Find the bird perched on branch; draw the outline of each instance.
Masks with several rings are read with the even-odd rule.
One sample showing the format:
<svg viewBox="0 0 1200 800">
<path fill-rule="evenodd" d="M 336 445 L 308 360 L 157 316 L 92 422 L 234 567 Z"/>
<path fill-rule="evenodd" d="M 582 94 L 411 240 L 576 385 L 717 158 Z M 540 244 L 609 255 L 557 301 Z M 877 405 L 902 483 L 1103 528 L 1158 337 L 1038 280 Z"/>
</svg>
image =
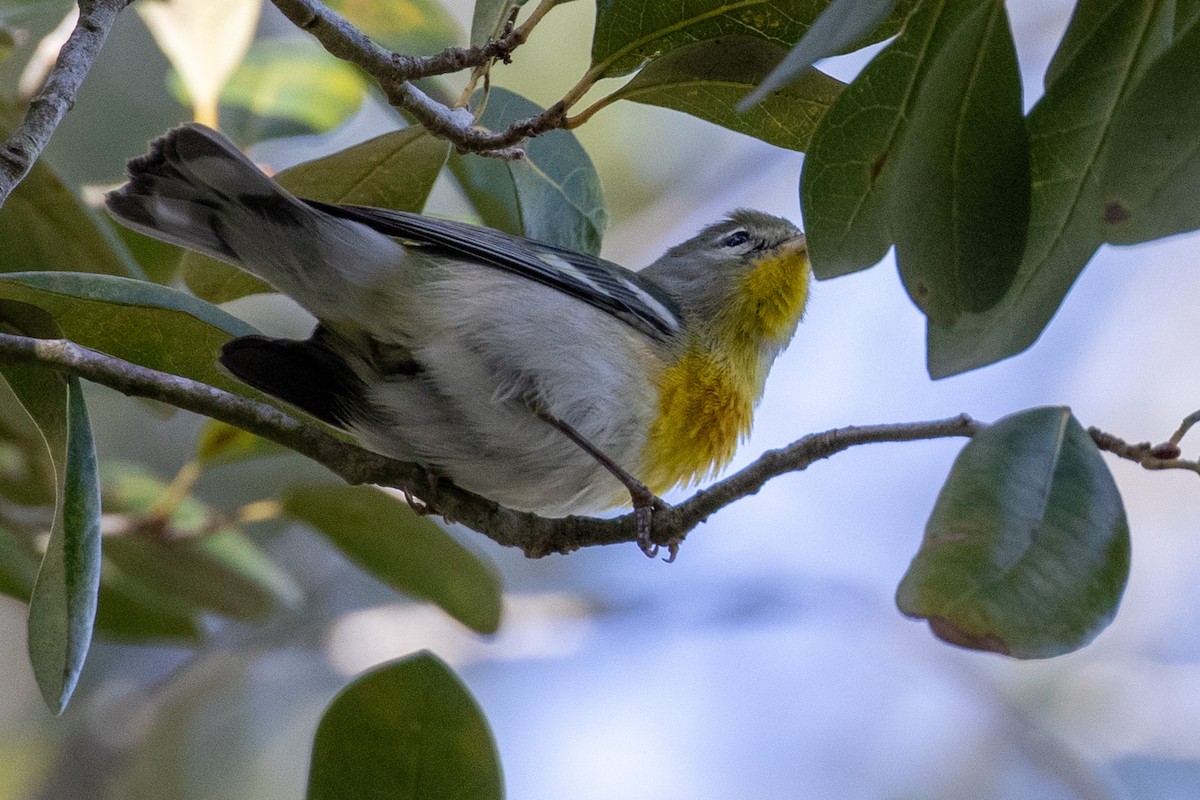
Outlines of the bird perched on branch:
<svg viewBox="0 0 1200 800">
<path fill-rule="evenodd" d="M 810 275 L 804 235 L 787 220 L 752 210 L 736 210 L 636 273 L 593 256 L 484 228 L 386 209 L 324 203 L 295 197 L 263 173 L 221 134 L 192 123 L 171 131 L 151 144 L 150 152 L 130 162 L 128 183 L 106 196 L 109 210 L 134 230 L 231 263 L 293 298 L 320 321 L 307 341 L 244 336 L 225 344 L 219 360 L 237 378 L 357 437 L 369 449 L 405 461 L 421 463 L 463 487 L 511 508 L 551 516 L 593 512 L 632 502 L 639 513 L 639 541 L 649 553 L 649 519 L 659 493 L 710 477 L 727 464 L 747 434 L 771 364 L 791 339 L 805 307 Z"/>
</svg>

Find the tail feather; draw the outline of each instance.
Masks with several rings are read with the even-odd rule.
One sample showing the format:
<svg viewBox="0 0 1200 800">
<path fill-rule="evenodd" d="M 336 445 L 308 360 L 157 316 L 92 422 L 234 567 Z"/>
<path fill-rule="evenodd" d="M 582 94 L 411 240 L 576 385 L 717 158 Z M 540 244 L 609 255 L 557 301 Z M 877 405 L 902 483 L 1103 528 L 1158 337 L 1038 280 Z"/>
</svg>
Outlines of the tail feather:
<svg viewBox="0 0 1200 800">
<path fill-rule="evenodd" d="M 190 124 L 174 130 L 153 142 L 149 152 L 130 161 L 128 165 L 129 182 L 106 196 L 106 203 L 110 211 L 128 226 L 145 234 L 225 260 L 237 261 L 239 256 L 222 236 L 222 227 L 226 224 L 228 207 L 250 198 L 262 205 L 300 206 L 299 201 L 287 194 L 222 136 L 202 126 Z"/>
<path fill-rule="evenodd" d="M 105 196 L 108 209 L 124 224 L 147 235 L 224 260 L 264 280 L 302 305 L 320 319 L 370 321 L 380 319 L 379 288 L 394 280 L 406 254 L 401 244 L 357 221 L 342 218 L 296 198 L 259 169 L 219 132 L 191 123 L 171 131 L 153 142 L 148 153 L 128 162 L 129 182 Z"/>
</svg>

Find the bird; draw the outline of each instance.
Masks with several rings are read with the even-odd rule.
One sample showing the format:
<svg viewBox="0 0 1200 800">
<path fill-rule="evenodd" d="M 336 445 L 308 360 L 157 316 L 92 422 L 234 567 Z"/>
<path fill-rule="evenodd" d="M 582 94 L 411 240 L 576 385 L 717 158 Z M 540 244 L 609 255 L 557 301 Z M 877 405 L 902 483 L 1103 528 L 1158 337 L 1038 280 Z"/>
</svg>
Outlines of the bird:
<svg viewBox="0 0 1200 800">
<path fill-rule="evenodd" d="M 225 343 L 217 359 L 235 378 L 352 435 L 368 450 L 427 468 L 458 486 L 515 510 L 552 517 L 597 513 L 632 503 L 638 512 L 638 543 L 652 555 L 648 525 L 661 495 L 675 487 L 692 487 L 720 472 L 748 433 L 771 365 L 793 337 L 807 304 L 811 272 L 804 233 L 785 218 L 743 208 L 732 211 L 637 272 L 585 253 L 479 226 L 395 210 L 296 198 L 261 170 L 221 133 L 194 122 L 168 131 L 128 164 L 128 182 L 105 195 L 113 217 L 137 232 L 223 260 L 263 280 L 311 313 L 318 323 L 305 341 L 245 335 Z"/>
</svg>

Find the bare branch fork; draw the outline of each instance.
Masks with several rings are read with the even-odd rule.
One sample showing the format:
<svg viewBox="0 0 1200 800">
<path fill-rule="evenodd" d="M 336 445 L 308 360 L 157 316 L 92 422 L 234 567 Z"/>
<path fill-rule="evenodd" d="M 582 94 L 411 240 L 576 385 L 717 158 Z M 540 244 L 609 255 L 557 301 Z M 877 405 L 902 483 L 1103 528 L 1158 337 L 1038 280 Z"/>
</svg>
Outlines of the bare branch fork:
<svg viewBox="0 0 1200 800">
<path fill-rule="evenodd" d="M 301 422 L 270 405 L 235 395 L 205 384 L 134 364 L 61 339 L 40 339 L 0 333 L 0 363 L 36 364 L 71 374 L 131 395 L 158 400 L 240 427 L 298 452 L 322 464 L 350 483 L 370 483 L 403 489 L 421 498 L 441 515 L 472 528 L 504 546 L 517 547 L 530 557 L 567 553 L 584 547 L 637 542 L 636 522 L 633 513 L 609 520 L 575 516 L 555 519 L 514 511 L 460 488 L 416 464 L 405 463 L 370 452 L 315 425 Z M 679 543 L 687 533 L 723 507 L 757 492 L 767 481 L 782 474 L 804 470 L 812 464 L 857 445 L 973 436 L 988 426 L 965 415 L 941 420 L 848 427 L 807 435 L 787 447 L 766 452 L 756 462 L 677 505 L 655 512 L 652 540 L 664 547 Z M 1100 447 L 1151 469 L 1179 468 L 1200 471 L 1196 463 L 1179 460 L 1177 449 L 1169 452 L 1146 445 L 1131 445 L 1093 428 L 1089 433 Z"/>
<path fill-rule="evenodd" d="M 495 60 L 507 61 L 513 50 L 525 41 L 533 27 L 559 0 L 542 0 L 523 25 L 512 27 L 498 38 L 476 47 L 448 49 L 428 57 L 396 54 L 381 47 L 318 0 L 272 0 L 282 13 L 299 27 L 313 34 L 331 54 L 360 66 L 377 80 L 391 104 L 409 111 L 429 132 L 453 142 L 459 149 L 518 158 L 524 153 L 517 145 L 528 138 L 567 125 L 567 97 L 536 116 L 514 122 L 504 131 L 494 132 L 476 126 L 474 117 L 468 109 L 451 107 L 435 100 L 411 82 L 415 79 L 450 73 L 469 68 L 482 69 Z M 75 28 L 62 50 L 42 89 L 33 98 L 21 122 L 0 147 L 0 207 L 30 169 L 73 104 L 83 82 L 119 14 L 133 0 L 79 0 L 80 14 Z M 576 100 L 592 83 L 587 76 L 569 96 Z"/>
</svg>

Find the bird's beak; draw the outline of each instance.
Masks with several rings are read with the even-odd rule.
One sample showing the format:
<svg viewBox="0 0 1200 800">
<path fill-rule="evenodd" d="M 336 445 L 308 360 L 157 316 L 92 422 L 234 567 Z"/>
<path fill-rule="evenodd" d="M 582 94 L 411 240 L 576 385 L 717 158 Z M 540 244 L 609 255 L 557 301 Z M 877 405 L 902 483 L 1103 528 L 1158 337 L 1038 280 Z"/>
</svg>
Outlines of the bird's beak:
<svg viewBox="0 0 1200 800">
<path fill-rule="evenodd" d="M 807 252 L 806 236 L 802 233 L 795 237 L 786 241 L 779 246 L 778 251 L 782 254 L 792 255 L 795 254 L 802 254 Z"/>
</svg>

